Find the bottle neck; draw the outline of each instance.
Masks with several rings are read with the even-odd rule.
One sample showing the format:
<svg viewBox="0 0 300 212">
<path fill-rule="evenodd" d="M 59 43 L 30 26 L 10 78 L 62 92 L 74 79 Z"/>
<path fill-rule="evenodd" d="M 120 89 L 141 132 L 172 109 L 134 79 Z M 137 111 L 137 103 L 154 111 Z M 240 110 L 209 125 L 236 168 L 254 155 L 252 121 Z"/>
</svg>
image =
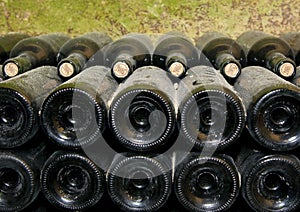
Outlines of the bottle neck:
<svg viewBox="0 0 300 212">
<path fill-rule="evenodd" d="M 294 61 L 289 58 L 288 58 L 283 54 L 279 52 L 270 52 L 270 53 L 266 55 L 266 67 L 281 77 L 288 80 L 293 78 L 295 74 L 296 70 L 296 66 Z"/>
<path fill-rule="evenodd" d="M 60 61 L 58 65 L 58 72 L 59 76 L 65 79 L 68 79 L 74 76 L 82 71 L 87 60 L 87 58 L 83 55 L 79 53 L 72 53 L 67 57 Z"/>
<path fill-rule="evenodd" d="M 179 78 L 183 77 L 186 73 L 187 69 L 187 60 L 185 56 L 183 54 L 179 53 L 175 53 L 168 55 L 168 56 L 166 60 L 166 65 L 167 71 L 171 73 L 174 76 Z"/>
<path fill-rule="evenodd" d="M 3 68 L 3 72 L 6 78 L 10 78 L 16 76 L 25 72 L 35 67 L 36 63 L 36 58 L 32 55 L 29 53 L 28 53 L 25 52 L 14 58 L 9 59 L 4 63 Z"/>
<path fill-rule="evenodd" d="M 232 55 L 228 53 L 223 53 L 225 52 L 217 54 L 215 62 L 215 67 L 220 70 L 223 76 L 228 80 L 233 80 L 237 78 L 240 75 L 241 71 L 241 66 L 238 60 Z"/>
</svg>

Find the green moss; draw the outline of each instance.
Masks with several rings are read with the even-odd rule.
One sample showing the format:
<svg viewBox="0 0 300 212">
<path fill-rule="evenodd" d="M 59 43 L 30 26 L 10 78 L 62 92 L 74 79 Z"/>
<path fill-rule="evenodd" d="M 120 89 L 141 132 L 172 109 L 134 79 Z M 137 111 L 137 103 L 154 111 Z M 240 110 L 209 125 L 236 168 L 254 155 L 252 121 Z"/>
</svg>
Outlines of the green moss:
<svg viewBox="0 0 300 212">
<path fill-rule="evenodd" d="M 258 1 L 254 0 L 225 0 L 221 1 L 203 0 L 147 0 L 143 1 L 137 0 L 92 0 L 88 1 L 82 0 L 71 1 L 63 0 L 0 0 L 0 33 L 6 33 L 10 31 L 22 31 L 33 35 L 52 32 L 64 32 L 74 36 L 80 34 L 91 31 L 105 31 L 114 38 L 130 32 L 157 33 L 163 33 L 172 30 L 176 30 L 181 31 L 193 38 L 200 36 L 203 32 L 212 31 L 220 31 L 226 33 L 235 37 L 244 31 L 251 29 L 258 29 L 277 34 L 287 31 L 295 31 L 299 30 L 297 26 L 300 20 L 298 0 L 262 0 Z"/>
</svg>

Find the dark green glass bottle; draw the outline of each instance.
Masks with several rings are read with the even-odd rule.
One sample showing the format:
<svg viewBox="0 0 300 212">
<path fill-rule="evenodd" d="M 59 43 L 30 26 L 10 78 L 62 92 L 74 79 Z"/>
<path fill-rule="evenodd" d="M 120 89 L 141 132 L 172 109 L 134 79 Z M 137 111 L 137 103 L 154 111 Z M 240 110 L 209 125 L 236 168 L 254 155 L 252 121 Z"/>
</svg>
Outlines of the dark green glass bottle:
<svg viewBox="0 0 300 212">
<path fill-rule="evenodd" d="M 107 178 L 108 193 L 113 202 L 122 210 L 127 211 L 156 211 L 165 205 L 171 193 L 172 177 L 169 165 L 166 158 L 160 157 L 159 156 L 155 157 L 142 155 L 126 154 L 118 155 L 112 163 L 108 171 Z"/>
<path fill-rule="evenodd" d="M 103 51 L 104 51 L 105 62 L 106 66 L 110 67 L 112 74 L 117 81 L 122 81 L 130 75 L 136 69 L 140 67 L 150 65 L 151 63 L 152 43 L 149 37 L 144 34 L 132 33 L 118 39 L 105 47 Z"/>
<path fill-rule="evenodd" d="M 295 61 L 297 66 L 300 66 L 300 33 L 298 32 L 290 32 L 288 33 L 287 33 L 280 35 L 280 39 L 281 38 L 287 42 L 288 42 L 292 49 L 293 49 L 295 57 Z"/>
<path fill-rule="evenodd" d="M 98 60 L 93 62 L 98 65 L 104 65 L 103 56 L 101 49 L 109 43 L 113 41 L 107 34 L 99 32 L 90 32 L 74 38 L 70 40 L 63 44 L 59 51 L 57 56 L 58 68 L 58 72 L 59 76 L 66 80 L 81 72 L 90 58 L 97 53 L 97 58 L 92 58 Z M 91 60 L 89 63 L 93 63 Z"/>
<path fill-rule="evenodd" d="M 295 74 L 296 66 L 294 61 L 294 54 L 292 49 L 288 43 L 282 39 L 265 33 L 260 31 L 250 31 L 242 33 L 237 39 L 237 41 L 243 48 L 247 55 L 247 66 L 261 66 L 266 68 L 270 70 L 285 79 L 291 80 Z"/>
<path fill-rule="evenodd" d="M 245 66 L 246 62 L 246 56 L 244 51 L 240 45 L 235 41 L 229 37 L 221 33 L 217 32 L 210 32 L 203 34 L 200 38 L 196 40 L 196 47 L 203 53 L 207 60 L 212 64 L 215 69 L 220 70 L 222 74 L 228 81 L 232 83 L 240 74 L 241 68 Z"/>
<path fill-rule="evenodd" d="M 44 163 L 51 153 L 49 146 L 47 146 L 45 138 L 40 137 L 36 137 L 34 141 L 34 145 L 28 146 L 25 148 L 19 148 L 15 150 L 0 150 L 0 205 L 1 211 L 22 211 L 30 205 L 37 197 L 40 191 L 40 185 L 39 181 L 40 175 L 40 171 Z"/>
<path fill-rule="evenodd" d="M 268 153 L 252 149 L 244 148 L 238 155 L 236 163 L 241 173 L 242 179 L 242 186 L 241 192 L 243 197 L 249 206 L 255 211 L 298 211 L 300 207 L 300 184 L 299 180 L 300 170 L 300 162 L 298 158 L 290 154 Z"/>
<path fill-rule="evenodd" d="M 172 82 L 166 72 L 158 67 L 150 66 L 144 66 L 134 71 L 132 75 L 123 83 L 121 83 L 114 95 L 109 112 L 109 122 L 111 131 L 116 141 L 110 143 L 118 149 L 124 148 L 128 151 L 144 152 L 153 151 L 161 151 L 173 141 L 171 138 L 175 136 L 177 127 L 176 119 L 175 90 Z"/>
<path fill-rule="evenodd" d="M 264 68 L 257 66 L 251 66 L 243 69 L 241 74 L 234 85 L 235 90 L 237 91 L 244 101 L 247 111 L 247 128 L 255 140 L 261 145 L 269 149 L 279 151 L 285 151 L 297 148 L 300 144 L 300 89 L 296 86 Z"/>
<path fill-rule="evenodd" d="M 38 119 L 38 112 L 43 100 L 49 93 L 52 90 L 57 86 L 63 82 L 61 80 L 57 75 L 56 67 L 47 66 L 43 66 L 21 75 L 4 81 L 0 83 L 0 148 L 11 148 L 23 145 L 33 137 L 39 128 Z"/>
<path fill-rule="evenodd" d="M 6 60 L 3 64 L 2 70 L 5 77 L 8 78 L 13 77 L 17 75 L 40 66 L 44 65 L 57 66 L 56 57 L 58 52 L 60 48 L 69 38 L 69 37 L 63 34 L 57 33 L 41 35 L 40 36 L 27 38 L 17 43 L 13 48 L 10 53 L 10 59 Z"/>
<path fill-rule="evenodd" d="M 240 176 L 237 168 L 233 160 L 230 156 L 224 155 L 203 156 L 199 153 L 189 153 L 185 159 L 175 167 L 174 184 L 174 192 L 179 202 L 189 211 L 225 211 L 229 209 L 237 199 L 240 188 Z"/>
<path fill-rule="evenodd" d="M 79 148 L 93 143 L 100 138 L 101 134 L 106 129 L 106 112 L 109 106 L 108 100 L 109 101 L 118 84 L 111 75 L 109 68 L 102 66 L 93 66 L 86 69 L 74 77 L 65 82 L 53 90 L 46 98 L 41 108 L 41 125 L 47 135 L 59 146 L 70 148 Z"/>
<path fill-rule="evenodd" d="M 16 44 L 20 41 L 24 39 L 29 37 L 29 35 L 23 33 L 11 32 L 0 36 L 0 64 L 1 64 L 8 59 L 11 51 Z"/>
<path fill-rule="evenodd" d="M 180 78 L 184 77 L 188 69 L 189 68 L 199 64 L 199 54 L 197 49 L 194 45 L 193 42 L 183 35 L 178 33 L 174 33 L 170 32 L 172 33 L 167 33 L 163 35 L 157 40 L 153 54 L 153 65 L 159 67 L 164 70 L 170 73 L 174 76 Z"/>
<path fill-rule="evenodd" d="M 212 67 L 206 66 L 196 66 L 188 70 L 188 75 L 180 81 L 177 96 L 177 101 L 179 105 L 178 120 L 181 126 L 180 133 L 186 142 L 193 145 L 197 149 L 210 148 L 220 150 L 232 144 L 238 139 L 241 134 L 245 124 L 246 114 L 245 107 L 242 100 L 230 84 L 225 79 L 220 72 Z"/>
<path fill-rule="evenodd" d="M 41 174 L 41 186 L 43 194 L 50 204 L 61 210 L 83 211 L 95 205 L 102 197 L 105 190 L 105 178 L 104 171 L 98 167 L 95 163 L 82 153 L 65 151 L 57 151 L 51 155 L 44 165 Z"/>
</svg>

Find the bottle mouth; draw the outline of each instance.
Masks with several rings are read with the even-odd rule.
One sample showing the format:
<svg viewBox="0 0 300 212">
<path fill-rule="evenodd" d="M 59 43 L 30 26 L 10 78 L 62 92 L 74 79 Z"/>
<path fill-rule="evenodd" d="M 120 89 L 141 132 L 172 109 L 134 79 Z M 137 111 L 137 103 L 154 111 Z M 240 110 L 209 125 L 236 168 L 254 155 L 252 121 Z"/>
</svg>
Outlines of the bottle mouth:
<svg viewBox="0 0 300 212">
<path fill-rule="evenodd" d="M 34 110 L 31 105 L 30 105 L 22 94 L 14 90 L 5 88 L 0 88 L 0 148 L 10 148 L 19 146 L 23 144 L 29 140 L 32 136 L 33 127 L 35 120 L 34 114 Z"/>
<path fill-rule="evenodd" d="M 59 63 L 58 69 L 59 75 L 65 78 L 68 78 L 72 76 L 73 74 L 74 76 L 75 71 L 75 67 L 73 66 L 74 65 L 68 62 L 64 62 L 60 64 Z"/>
<path fill-rule="evenodd" d="M 12 62 L 9 62 L 5 64 L 3 68 L 3 73 L 4 71 L 5 76 L 10 77 L 10 78 L 13 77 L 17 76 L 19 72 L 19 67 L 16 63 Z"/>
<path fill-rule="evenodd" d="M 239 175 L 237 169 L 233 163 L 227 161 L 217 157 L 203 158 L 198 157 L 191 160 L 175 171 L 175 193 L 180 202 L 186 209 L 196 211 L 224 211 L 230 207 L 234 202 L 238 194 L 239 186 Z"/>
<path fill-rule="evenodd" d="M 103 129 L 103 120 L 104 122 L 103 112 L 104 108 L 101 108 L 99 104 L 94 97 L 84 91 L 74 88 L 63 88 L 65 89 L 60 89 L 50 94 L 44 102 L 42 107 L 41 116 L 42 127 L 55 143 L 61 146 L 73 148 L 78 148 L 82 146 L 92 144 L 100 136 Z"/>
<path fill-rule="evenodd" d="M 241 187 L 244 189 L 243 194 L 245 198 L 248 203 L 252 208 L 257 209 L 257 205 L 262 209 L 270 211 L 291 211 L 299 206 L 300 191 L 300 187 L 297 176 L 299 176 L 300 172 L 299 160 L 294 157 L 289 156 L 285 155 L 270 155 L 260 159 L 251 169 L 247 177 L 243 176 L 245 178 L 244 185 Z"/>
<path fill-rule="evenodd" d="M 223 69 L 223 73 L 224 73 L 226 77 L 233 79 L 235 79 L 240 75 L 241 71 L 240 66 L 239 68 L 238 64 L 235 63 L 231 61 L 225 65 L 222 69 Z"/>
<path fill-rule="evenodd" d="M 96 204 L 102 197 L 104 189 L 104 173 L 91 161 L 89 159 L 78 154 L 68 153 L 59 153 L 57 152 L 52 155 L 45 164 L 41 174 L 41 178 L 42 190 L 45 196 L 49 201 L 52 204 L 63 209 L 78 210 L 86 209 Z"/>
<path fill-rule="evenodd" d="M 167 200 L 171 192 L 171 175 L 167 171 L 164 166 L 154 159 L 141 156 L 131 156 L 119 161 L 115 161 L 108 172 L 107 182 L 109 194 L 116 205 L 120 207 L 122 210 L 129 211 L 135 210 L 140 211 L 154 211 L 159 209 Z"/>
<path fill-rule="evenodd" d="M 135 89 L 126 92 L 122 94 L 112 103 L 110 111 L 110 122 L 115 136 L 122 146 L 131 150 L 148 151 L 154 148 L 158 148 L 166 143 L 175 128 L 175 114 L 173 106 L 169 103 L 170 101 L 163 95 L 158 92 L 151 90 Z"/>
<path fill-rule="evenodd" d="M 245 121 L 244 108 L 238 99 L 238 98 L 220 90 L 205 90 L 196 92 L 189 98 L 180 105 L 180 120 L 183 133 L 188 139 L 189 141 L 193 142 L 195 148 L 201 149 L 206 145 L 213 145 L 218 147 L 216 148 L 223 148 L 232 143 L 237 139 L 242 131 Z"/>
<path fill-rule="evenodd" d="M 183 76 L 184 74 L 185 76 L 186 68 L 181 62 L 175 61 L 176 62 L 172 62 L 168 69 L 171 74 L 176 77 L 178 77 L 178 78 Z"/>
<path fill-rule="evenodd" d="M 250 113 L 248 123 L 250 132 L 255 139 L 263 146 L 270 149 L 275 150 L 285 151 L 297 148 L 300 144 L 299 140 L 300 136 L 300 95 L 296 92 L 288 90 L 276 90 L 270 92 L 264 96 L 255 103 L 251 112 Z"/>
<path fill-rule="evenodd" d="M 281 63 L 278 68 L 278 71 L 281 76 L 285 78 L 290 78 L 294 76 L 295 74 L 296 69 L 294 65 L 294 64 L 285 61 Z"/>
<path fill-rule="evenodd" d="M 124 78 L 128 77 L 131 71 L 131 69 L 129 65 L 125 62 L 121 61 L 119 61 L 115 63 L 112 68 L 112 72 L 113 76 L 114 76 L 120 79 L 124 79 Z"/>
<path fill-rule="evenodd" d="M 38 186 L 37 186 L 34 172 L 28 165 L 28 164 L 21 160 L 17 157 L 13 155 L 5 153 L 0 153 L 0 188 L 1 196 L 0 194 L 1 209 L 5 211 L 19 211 L 23 209 L 29 205 L 34 199 L 37 195 Z"/>
</svg>

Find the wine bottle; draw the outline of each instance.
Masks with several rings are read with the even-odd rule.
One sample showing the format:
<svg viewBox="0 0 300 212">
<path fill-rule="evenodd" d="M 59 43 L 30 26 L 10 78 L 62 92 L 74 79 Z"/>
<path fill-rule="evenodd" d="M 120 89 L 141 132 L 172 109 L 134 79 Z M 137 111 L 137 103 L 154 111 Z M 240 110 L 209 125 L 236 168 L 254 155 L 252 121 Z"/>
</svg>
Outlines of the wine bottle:
<svg viewBox="0 0 300 212">
<path fill-rule="evenodd" d="M 295 211 L 299 210 L 300 202 L 300 185 L 299 181 L 300 169 L 300 162 L 298 158 L 289 154 L 279 154 L 277 153 L 269 154 L 253 149 L 243 149 L 237 159 L 237 164 L 241 172 L 242 178 L 242 187 L 241 191 L 244 199 L 251 208 L 256 211 Z"/>
<path fill-rule="evenodd" d="M 211 148 L 215 150 L 220 150 L 225 148 L 234 143 L 238 139 L 241 134 L 245 124 L 246 114 L 245 107 L 240 97 L 229 83 L 225 79 L 220 72 L 209 66 L 196 66 L 188 70 L 189 74 L 180 81 L 177 96 L 177 101 L 179 105 L 178 120 L 181 126 L 180 136 L 182 135 L 185 141 L 191 144 L 193 144 L 195 149 Z"/>
<path fill-rule="evenodd" d="M 176 133 L 176 129 L 175 94 L 174 87 L 166 72 L 157 67 L 151 66 L 145 66 L 134 71 L 133 73 L 124 83 L 120 84 L 113 97 L 109 112 L 109 122 L 111 131 L 116 140 L 110 144 L 115 148 L 123 147 L 123 150 L 140 152 L 153 151 L 161 151 L 167 147 L 173 139 Z"/>
<path fill-rule="evenodd" d="M 191 153 L 175 168 L 174 185 L 174 191 L 179 202 L 189 211 L 224 211 L 230 208 L 237 198 L 240 188 L 240 176 L 237 168 L 232 158 L 226 155 L 203 156 L 199 153 Z"/>
<path fill-rule="evenodd" d="M 62 45 L 70 38 L 65 35 L 58 33 L 52 33 L 54 34 L 39 35 L 41 36 L 27 38 L 22 40 L 16 44 L 13 48 L 10 53 L 10 59 L 6 60 L 3 64 L 2 70 L 5 77 L 10 78 L 27 71 L 43 65 L 55 66 L 57 65 L 56 61 L 56 57 L 59 50 Z"/>
<path fill-rule="evenodd" d="M 297 66 L 300 66 L 300 33 L 298 32 L 290 32 L 288 33 L 287 33 L 280 35 L 280 39 L 281 38 L 287 42 L 288 42 L 292 49 L 293 49 L 295 57 L 295 61 Z"/>
<path fill-rule="evenodd" d="M 1 211 L 20 211 L 24 209 L 32 203 L 38 195 L 40 191 L 40 186 L 39 181 L 40 171 L 50 152 L 48 147 L 46 146 L 46 142 L 37 138 L 35 145 L 31 145 L 30 147 L 14 150 L 1 150 L 0 153 L 0 205 Z"/>
<path fill-rule="evenodd" d="M 46 98 L 41 108 L 41 125 L 45 132 L 53 142 L 60 146 L 70 148 L 79 148 L 93 143 L 101 137 L 101 132 L 105 131 L 107 118 L 106 113 L 108 109 L 108 101 L 117 87 L 117 83 L 111 75 L 108 67 L 100 66 L 93 66 L 86 69 L 79 74 L 65 82 L 53 90 Z"/>
<path fill-rule="evenodd" d="M 300 86 L 300 66 L 298 67 L 297 68 L 296 73 L 292 81 L 292 83 L 298 86 L 299 88 Z"/>
<path fill-rule="evenodd" d="M 161 68 L 170 73 L 174 76 L 180 78 L 184 77 L 186 73 L 188 68 L 198 65 L 199 59 L 199 54 L 197 49 L 191 41 L 186 37 L 177 33 L 168 33 L 161 36 L 156 43 L 155 48 L 153 54 L 153 65 Z"/>
<path fill-rule="evenodd" d="M 66 80 L 72 77 L 82 71 L 86 63 L 92 56 L 96 54 L 100 54 L 102 48 L 113 40 L 109 36 L 104 33 L 98 32 L 91 32 L 74 38 L 69 40 L 63 44 L 59 51 L 57 56 L 58 66 L 58 72 L 59 76 Z M 102 61 L 96 61 L 99 65 L 103 65 L 103 59 L 103 55 L 96 58 L 102 60 Z"/>
<path fill-rule="evenodd" d="M 166 160 L 158 157 L 160 156 L 155 157 L 139 155 L 125 155 L 118 155 L 114 161 L 113 161 L 109 170 L 108 171 L 107 180 L 108 192 L 112 200 L 121 210 L 128 211 L 155 211 L 162 207 L 165 204 L 169 197 L 171 192 L 172 179 L 169 164 Z"/>
<path fill-rule="evenodd" d="M 266 68 L 270 70 L 283 78 L 287 80 L 291 80 L 295 74 L 296 66 L 294 60 L 293 62 L 294 56 L 293 51 L 288 43 L 282 39 L 273 36 L 259 31 L 249 31 L 243 33 L 237 38 L 237 42 L 243 47 L 246 53 L 247 57 L 247 66 L 261 66 Z"/>
<path fill-rule="evenodd" d="M 61 79 L 57 75 L 56 67 L 44 66 L 18 76 L 4 81 L 0 83 L 0 148 L 11 148 L 23 145 L 33 137 L 39 128 L 38 119 L 38 111 L 44 98 L 46 97 L 49 92 L 61 83 Z"/>
<path fill-rule="evenodd" d="M 0 36 L 0 64 L 4 64 L 2 63 L 9 58 L 10 53 L 12 49 L 17 43 L 23 39 L 27 38 L 30 36 L 28 35 L 23 33 L 13 32 L 12 33 L 8 33 Z"/>
<path fill-rule="evenodd" d="M 222 74 L 227 80 L 227 81 L 232 83 L 240 74 L 241 68 L 245 66 L 246 62 L 246 55 L 243 49 L 236 41 L 229 37 L 221 33 L 217 32 L 208 32 L 203 35 L 198 39 L 196 41 L 196 47 L 203 53 L 206 58 L 212 65 L 215 69 L 219 70 Z"/>
<path fill-rule="evenodd" d="M 45 197 L 49 202 L 49 203 L 58 208 L 64 210 L 69 210 L 78 211 L 85 210 L 95 205 L 102 198 L 105 187 L 105 178 L 104 171 L 97 166 L 96 164 L 83 154 L 78 152 L 58 151 L 51 155 L 44 165 L 41 174 L 41 183 L 42 191 Z"/>
<path fill-rule="evenodd" d="M 110 67 L 113 77 L 120 82 L 127 78 L 134 70 L 140 67 L 150 65 L 151 61 L 152 43 L 149 37 L 143 34 L 133 33 L 125 36 L 113 42 L 105 47 L 103 51 L 104 51 L 105 62 L 106 66 Z"/>
<path fill-rule="evenodd" d="M 299 147 L 300 143 L 300 90 L 298 87 L 287 81 L 282 79 L 273 73 L 262 67 L 255 66 L 251 66 L 243 69 L 241 74 L 234 85 L 235 90 L 238 92 L 243 99 L 247 110 L 247 128 L 252 136 L 260 145 L 272 150 L 281 151 L 291 150 Z"/>
</svg>

